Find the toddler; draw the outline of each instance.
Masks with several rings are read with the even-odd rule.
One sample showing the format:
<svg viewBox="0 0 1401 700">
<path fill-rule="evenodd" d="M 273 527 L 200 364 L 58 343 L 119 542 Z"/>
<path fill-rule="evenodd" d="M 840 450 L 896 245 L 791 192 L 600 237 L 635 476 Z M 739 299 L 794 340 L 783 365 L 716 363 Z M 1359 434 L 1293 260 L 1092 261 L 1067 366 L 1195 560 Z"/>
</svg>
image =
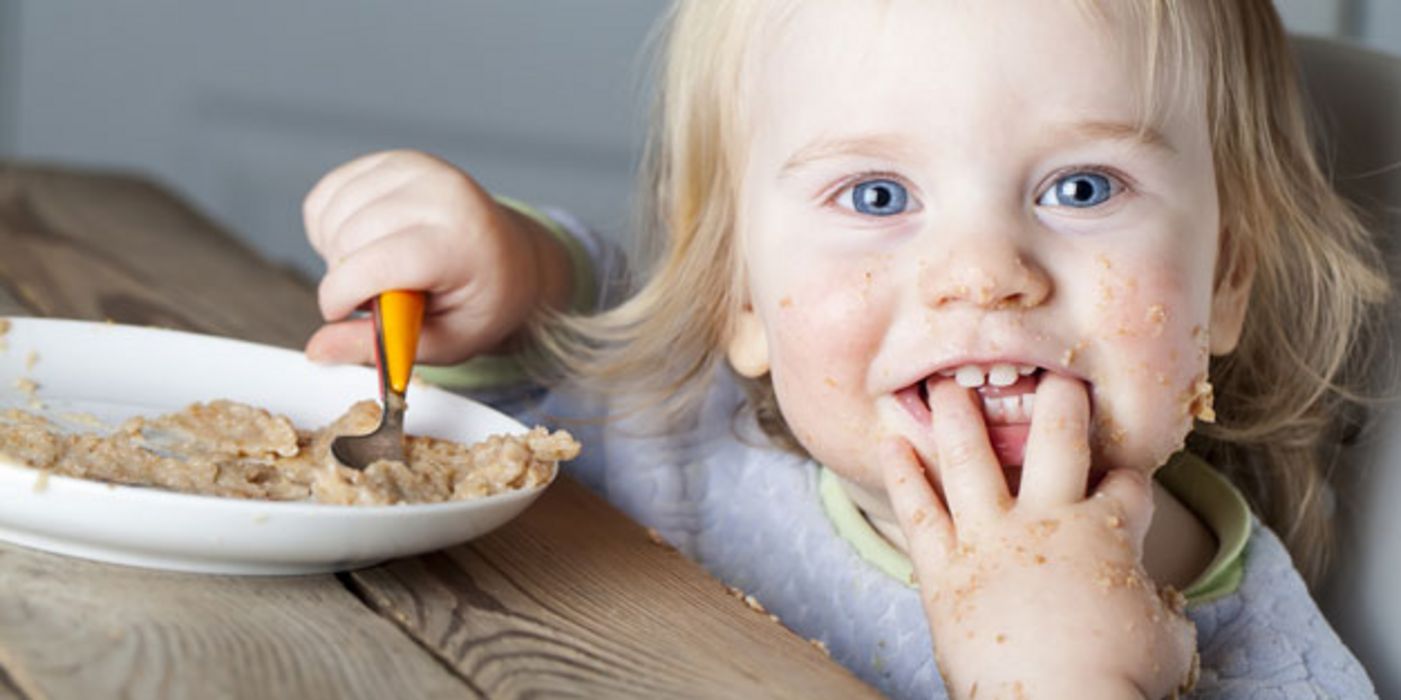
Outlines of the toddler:
<svg viewBox="0 0 1401 700">
<path fill-rule="evenodd" d="M 349 313 L 386 288 L 429 292 L 420 361 L 464 366 L 429 373 L 430 381 L 483 390 L 515 378 L 503 357 L 528 348 L 569 381 L 544 400 L 546 415 L 611 418 L 611 425 L 583 428 L 575 475 L 768 608 L 876 687 L 895 697 L 1164 697 L 1194 687 L 1204 695 L 1372 696 L 1369 679 L 1319 614 L 1303 582 L 1322 571 L 1328 538 L 1323 471 L 1346 364 L 1365 315 L 1387 292 L 1366 233 L 1328 186 L 1312 155 L 1287 43 L 1269 0 L 679 0 L 671 11 L 646 174 L 644 242 L 657 244 L 634 293 L 611 246 L 565 215 L 492 197 L 463 171 L 419 152 L 374 153 L 330 172 L 305 200 L 308 236 L 329 267 L 318 294 L 327 323 L 307 344 L 317 361 L 368 361 L 372 333 Z M 1237 485 L 1288 546 L 1253 517 Z"/>
</svg>

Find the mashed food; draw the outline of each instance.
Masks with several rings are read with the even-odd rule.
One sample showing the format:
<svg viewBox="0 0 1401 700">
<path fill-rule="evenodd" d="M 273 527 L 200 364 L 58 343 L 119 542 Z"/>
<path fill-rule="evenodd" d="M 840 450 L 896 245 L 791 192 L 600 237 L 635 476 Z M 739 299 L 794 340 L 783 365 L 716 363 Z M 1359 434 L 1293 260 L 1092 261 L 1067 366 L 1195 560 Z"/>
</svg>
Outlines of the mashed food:
<svg viewBox="0 0 1401 700">
<path fill-rule="evenodd" d="M 438 502 L 468 499 L 547 483 L 560 462 L 578 455 L 580 446 L 567 432 L 537 427 L 524 435 L 494 436 L 471 446 L 434 438 L 409 436 L 406 441 L 407 462 L 377 461 L 361 472 L 339 464 L 329 452 L 333 437 L 368 433 L 379 424 L 380 406 L 370 400 L 358 403 L 327 427 L 315 432 L 298 431 L 287 418 L 232 401 L 215 401 L 154 418 L 133 417 L 108 435 L 66 433 L 42 416 L 17 409 L 0 410 L 0 455 L 52 474 L 216 496 L 283 501 L 310 500 L 330 504 L 377 505 Z"/>
</svg>

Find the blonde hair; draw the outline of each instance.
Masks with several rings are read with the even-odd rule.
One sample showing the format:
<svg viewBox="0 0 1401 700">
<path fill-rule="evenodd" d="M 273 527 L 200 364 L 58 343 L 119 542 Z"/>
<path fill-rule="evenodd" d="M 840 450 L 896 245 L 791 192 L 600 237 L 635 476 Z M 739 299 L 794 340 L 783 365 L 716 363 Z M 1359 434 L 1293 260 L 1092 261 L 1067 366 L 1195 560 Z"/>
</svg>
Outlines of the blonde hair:
<svg viewBox="0 0 1401 700">
<path fill-rule="evenodd" d="M 1314 157 L 1290 47 L 1270 0 L 1141 0 L 1132 4 L 1081 2 L 1099 13 L 1125 9 L 1142 31 L 1146 85 L 1181 90 L 1191 82 L 1207 99 L 1224 234 L 1217 278 L 1255 272 L 1243 335 L 1235 353 L 1212 361 L 1218 423 L 1199 426 L 1189 445 L 1233 479 L 1289 548 L 1307 581 L 1316 582 L 1326 565 L 1332 537 L 1327 502 L 1340 405 L 1351 398 L 1348 364 L 1372 307 L 1387 296 L 1388 286 L 1369 235 L 1349 206 L 1334 192 Z M 593 318 L 553 316 L 540 325 L 537 338 L 546 358 L 576 380 L 628 400 L 624 411 L 647 410 L 665 426 L 682 426 L 695 415 L 730 339 L 743 296 L 742 267 L 734 237 L 739 161 L 734 136 L 743 123 L 742 88 L 754 36 L 796 4 L 774 0 L 677 0 L 666 19 L 666 46 L 643 173 L 642 240 L 659 246 L 643 253 L 645 283 L 634 297 Z M 769 380 L 745 380 L 749 403 L 769 439 L 790 450 L 802 451 L 783 420 Z"/>
</svg>

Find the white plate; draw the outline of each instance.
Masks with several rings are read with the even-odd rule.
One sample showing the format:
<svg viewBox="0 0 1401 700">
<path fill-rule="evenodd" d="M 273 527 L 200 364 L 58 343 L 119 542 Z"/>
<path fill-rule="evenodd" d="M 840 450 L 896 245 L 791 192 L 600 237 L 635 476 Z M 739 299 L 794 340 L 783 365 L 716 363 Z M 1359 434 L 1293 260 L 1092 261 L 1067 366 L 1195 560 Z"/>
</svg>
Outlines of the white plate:
<svg viewBox="0 0 1401 700">
<path fill-rule="evenodd" d="M 346 570 L 461 543 L 487 533 L 517 515 L 539 496 L 545 486 L 473 500 L 436 504 L 369 507 L 241 500 L 191 495 L 48 475 L 0 457 L 0 539 L 57 553 L 141 567 L 224 574 L 281 575 Z M 0 352 L 0 408 L 30 408 L 28 399 L 15 382 L 25 377 L 37 382 L 44 415 L 56 419 L 75 412 L 92 414 L 111 427 L 133 414 L 154 415 L 180 409 L 194 402 L 225 398 L 256 405 L 286 416 L 303 429 L 323 427 L 357 400 L 376 397 L 377 381 L 372 369 L 313 365 L 297 352 L 252 343 L 167 330 L 73 321 L 15 318 L 3 341 L 9 348 Z M 409 390 L 408 432 L 471 443 L 492 434 L 525 432 L 521 423 L 477 402 L 431 387 L 416 385 Z"/>
</svg>

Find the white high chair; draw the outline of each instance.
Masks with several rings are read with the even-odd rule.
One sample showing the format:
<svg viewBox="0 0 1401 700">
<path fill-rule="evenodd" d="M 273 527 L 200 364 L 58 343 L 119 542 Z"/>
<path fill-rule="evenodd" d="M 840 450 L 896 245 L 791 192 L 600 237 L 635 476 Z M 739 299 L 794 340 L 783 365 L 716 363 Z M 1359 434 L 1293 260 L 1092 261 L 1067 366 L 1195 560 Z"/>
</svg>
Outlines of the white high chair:
<svg viewBox="0 0 1401 700">
<path fill-rule="evenodd" d="M 1401 698 L 1401 401 L 1390 400 L 1376 411 L 1373 425 L 1339 465 L 1337 500 L 1340 542 L 1334 566 L 1317 596 L 1325 614 L 1371 675 L 1381 698 Z M 1322 137 L 1321 159 L 1338 189 L 1365 212 L 1375 226 L 1394 284 L 1401 293 L 1401 133 L 1401 58 L 1330 40 L 1298 38 L 1294 43 L 1316 119 L 1316 133 Z M 1378 355 L 1401 367 L 1395 348 L 1401 347 L 1400 293 L 1386 314 L 1386 329 Z M 1380 362 L 1368 389 L 1380 395 L 1401 397 L 1401 385 Z"/>
</svg>

